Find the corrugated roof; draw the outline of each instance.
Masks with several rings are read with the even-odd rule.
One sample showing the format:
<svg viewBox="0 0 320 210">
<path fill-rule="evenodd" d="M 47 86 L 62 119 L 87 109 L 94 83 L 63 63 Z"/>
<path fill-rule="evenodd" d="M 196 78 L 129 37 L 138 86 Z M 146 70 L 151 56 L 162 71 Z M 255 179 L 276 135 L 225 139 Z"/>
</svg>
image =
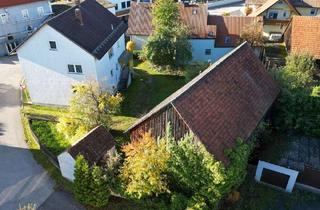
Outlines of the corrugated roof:
<svg viewBox="0 0 320 210">
<path fill-rule="evenodd" d="M 320 36 L 320 17 L 304 16 L 293 16 L 291 24 L 291 41 L 290 46 L 291 44 L 291 52 L 298 53 L 307 53 L 313 56 L 318 59 L 320 59 L 320 44 L 319 40 Z"/>
<path fill-rule="evenodd" d="M 48 1 L 46 0 L 0 0 L 0 8 L 3 7 L 8 7 L 17 5 L 26 4 L 34 2 L 43 1 Z"/>
<path fill-rule="evenodd" d="M 146 115 L 137 121 L 129 130 L 133 129 L 167 106 L 173 106 L 190 129 L 195 135 L 218 160 L 228 163 L 228 160 L 224 154 L 225 149 L 234 147 L 235 139 L 239 137 L 245 139 L 249 137 L 265 114 L 267 110 L 271 107 L 279 92 L 279 88 L 265 69 L 262 63 L 256 56 L 251 48 L 247 43 L 244 43 L 223 57 L 187 84 L 166 99 L 153 109 Z"/>
<path fill-rule="evenodd" d="M 217 29 L 216 40 L 216 46 L 221 47 L 233 47 L 238 45 L 241 32 L 248 26 L 255 23 L 259 25 L 262 30 L 263 26 L 263 18 L 261 17 L 257 17 L 235 16 L 208 16 L 208 24 L 212 25 L 216 25 Z"/>
<path fill-rule="evenodd" d="M 182 21 L 189 29 L 193 38 L 210 38 L 215 37 L 216 33 L 216 27 L 211 25 L 207 25 L 207 5 L 203 4 L 192 5 L 188 6 L 184 6 L 184 4 L 179 4 L 180 17 Z M 151 12 L 152 4 L 146 3 L 140 3 L 132 2 L 129 18 L 128 24 L 129 28 L 127 32 L 128 35 L 143 35 L 147 36 L 151 34 L 153 29 L 152 24 L 152 16 Z M 208 35 L 210 31 L 210 36 Z"/>
<path fill-rule="evenodd" d="M 102 126 L 98 126 L 90 131 L 89 133 L 77 142 L 70 148 L 68 149 L 68 153 L 74 158 L 76 158 L 79 154 L 83 155 L 90 165 L 91 165 L 98 162 L 107 152 L 115 146 L 115 143 L 111 134 Z"/>
</svg>

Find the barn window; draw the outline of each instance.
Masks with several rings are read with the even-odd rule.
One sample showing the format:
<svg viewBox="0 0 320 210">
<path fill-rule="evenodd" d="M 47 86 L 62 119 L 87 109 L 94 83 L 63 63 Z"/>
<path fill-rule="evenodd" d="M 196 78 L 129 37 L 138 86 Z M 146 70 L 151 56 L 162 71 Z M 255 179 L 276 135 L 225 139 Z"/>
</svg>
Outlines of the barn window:
<svg viewBox="0 0 320 210">
<path fill-rule="evenodd" d="M 57 46 L 55 41 L 49 41 L 50 49 L 51 50 L 57 50 Z"/>
</svg>

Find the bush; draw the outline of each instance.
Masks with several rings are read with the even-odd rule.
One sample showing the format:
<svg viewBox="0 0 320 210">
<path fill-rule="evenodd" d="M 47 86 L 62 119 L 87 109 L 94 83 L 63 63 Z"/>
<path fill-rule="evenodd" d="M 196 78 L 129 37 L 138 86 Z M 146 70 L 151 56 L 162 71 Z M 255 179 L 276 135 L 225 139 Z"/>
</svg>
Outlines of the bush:
<svg viewBox="0 0 320 210">
<path fill-rule="evenodd" d="M 58 132 L 56 128 L 57 123 L 53 122 L 40 120 L 32 120 L 30 125 L 32 130 L 34 133 L 38 138 L 41 144 L 42 144 L 54 155 L 58 155 L 71 145 L 70 144 L 65 138 L 64 135 Z"/>
<path fill-rule="evenodd" d="M 171 209 L 174 210 L 185 210 L 187 206 L 188 202 L 188 198 L 184 195 L 179 193 L 173 193 L 171 196 Z"/>
</svg>

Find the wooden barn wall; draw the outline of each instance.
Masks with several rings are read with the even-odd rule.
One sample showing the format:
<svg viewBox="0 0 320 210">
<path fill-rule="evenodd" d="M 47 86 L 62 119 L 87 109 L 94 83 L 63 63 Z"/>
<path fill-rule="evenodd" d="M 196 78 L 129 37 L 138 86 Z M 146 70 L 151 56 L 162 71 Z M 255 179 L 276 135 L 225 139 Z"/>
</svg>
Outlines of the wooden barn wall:
<svg viewBox="0 0 320 210">
<path fill-rule="evenodd" d="M 140 138 L 143 134 L 149 131 L 151 132 L 152 136 L 156 138 L 165 136 L 166 132 L 166 127 L 169 122 L 171 123 L 173 135 L 175 138 L 177 140 L 181 138 L 187 133 L 189 132 L 189 128 L 187 126 L 180 117 L 179 115 L 174 108 L 170 105 L 161 110 L 157 113 L 150 117 L 146 120 L 138 125 L 134 128 L 130 130 L 130 139 L 132 140 Z"/>
</svg>

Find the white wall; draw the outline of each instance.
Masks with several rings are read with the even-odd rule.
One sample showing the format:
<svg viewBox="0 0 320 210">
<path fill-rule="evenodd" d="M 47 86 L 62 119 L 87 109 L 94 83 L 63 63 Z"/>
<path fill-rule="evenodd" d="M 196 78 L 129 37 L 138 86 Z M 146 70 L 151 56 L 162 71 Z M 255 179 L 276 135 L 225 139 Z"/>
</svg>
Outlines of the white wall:
<svg viewBox="0 0 320 210">
<path fill-rule="evenodd" d="M 206 62 L 210 60 L 212 62 L 214 62 L 229 52 L 234 48 L 230 47 L 226 48 L 220 47 L 215 47 L 215 40 L 213 39 L 191 39 L 190 42 L 192 47 L 192 51 L 193 61 L 202 61 Z M 206 55 L 205 53 L 206 49 L 211 49 L 211 55 Z"/>
<path fill-rule="evenodd" d="M 96 79 L 97 77 L 95 69 L 95 61 L 94 57 L 46 24 L 23 45 L 18 50 L 18 55 L 25 78 L 32 102 L 36 104 L 68 105 L 71 94 L 71 88 L 73 84 L 90 79 Z M 83 74 L 78 74 L 68 73 L 68 64 L 73 64 L 82 65 Z M 57 50 L 53 51 L 49 49 L 49 41 L 55 41 L 57 45 Z"/>
<path fill-rule="evenodd" d="M 315 11 L 315 14 L 312 15 L 311 12 L 311 11 L 313 8 L 299 7 L 297 7 L 297 9 L 302 16 L 316 16 L 320 16 L 320 8 L 314 8 Z"/>
<path fill-rule="evenodd" d="M 63 177 L 64 177 L 70 181 L 72 181 L 73 182 L 75 178 L 74 175 L 75 161 L 71 155 L 67 152 L 64 152 L 57 156 L 59 164 L 61 173 Z"/>
<path fill-rule="evenodd" d="M 131 37 L 130 35 L 131 42 L 132 40 L 135 44 L 135 50 L 141 50 L 144 44 L 146 44 L 148 37 L 149 36 L 133 35 Z"/>
<path fill-rule="evenodd" d="M 112 92 L 116 89 L 120 78 L 121 71 L 121 67 L 118 61 L 118 60 L 121 55 L 125 50 L 125 39 L 123 34 L 119 39 L 113 46 L 113 51 L 114 55 L 109 60 L 109 56 L 107 52 L 104 56 L 104 57 L 99 60 L 96 60 L 97 77 L 100 85 L 102 89 Z M 111 74 L 111 69 L 113 73 L 113 77 Z"/>
</svg>

